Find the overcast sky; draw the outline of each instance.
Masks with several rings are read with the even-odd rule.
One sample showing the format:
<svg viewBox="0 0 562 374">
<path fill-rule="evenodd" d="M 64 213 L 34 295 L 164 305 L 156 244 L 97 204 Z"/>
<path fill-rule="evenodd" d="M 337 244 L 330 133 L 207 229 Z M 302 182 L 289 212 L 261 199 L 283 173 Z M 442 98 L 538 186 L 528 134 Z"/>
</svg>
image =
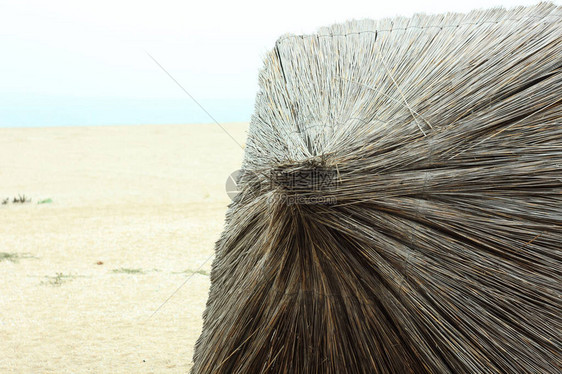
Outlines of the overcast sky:
<svg viewBox="0 0 562 374">
<path fill-rule="evenodd" d="M 110 0 L 85 1 L 0 0 L 0 127 L 94 125 L 152 123 L 196 123 L 213 121 L 146 55 L 147 51 L 220 122 L 248 121 L 252 112 L 258 73 L 264 55 L 283 33 L 312 33 L 319 27 L 351 19 L 391 17 L 398 15 L 409 16 L 416 12 L 436 13 L 502 5 L 507 7 L 532 4 L 536 1 L 475 1 L 459 3 L 448 1 L 423 2 L 415 1 L 302 1 L 191 1 L 161 0 L 150 2 Z"/>
</svg>

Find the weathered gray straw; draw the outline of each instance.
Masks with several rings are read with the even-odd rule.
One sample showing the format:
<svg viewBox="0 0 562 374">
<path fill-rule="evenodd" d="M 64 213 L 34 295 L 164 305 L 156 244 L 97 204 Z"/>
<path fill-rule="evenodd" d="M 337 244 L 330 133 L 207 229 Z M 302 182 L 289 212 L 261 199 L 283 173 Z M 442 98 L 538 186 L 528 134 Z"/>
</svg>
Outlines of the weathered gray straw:
<svg viewBox="0 0 562 374">
<path fill-rule="evenodd" d="M 326 28 L 313 35 L 288 35 L 280 38 L 265 60 L 244 159 L 243 189 L 228 210 L 225 230 L 217 245 L 204 324 L 195 352 L 193 374 L 230 373 L 561 373 L 562 361 L 562 8 L 543 3 L 537 6 L 407 18 L 355 21 Z"/>
</svg>

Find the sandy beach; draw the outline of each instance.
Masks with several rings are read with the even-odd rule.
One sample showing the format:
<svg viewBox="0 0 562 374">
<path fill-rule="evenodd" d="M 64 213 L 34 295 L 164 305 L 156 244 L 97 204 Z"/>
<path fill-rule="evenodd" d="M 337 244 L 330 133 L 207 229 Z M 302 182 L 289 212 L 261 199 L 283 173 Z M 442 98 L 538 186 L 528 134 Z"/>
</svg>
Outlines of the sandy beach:
<svg viewBox="0 0 562 374">
<path fill-rule="evenodd" d="M 0 373 L 184 373 L 190 368 L 194 344 L 201 330 L 201 317 L 207 297 L 214 244 L 222 231 L 225 211 L 229 201 L 223 185 L 229 174 L 240 167 L 244 151 L 215 124 L 202 125 L 169 125 L 0 129 L 0 201 L 9 198 L 9 203 L 0 206 L 0 365 Z M 241 145 L 245 142 L 247 123 L 223 125 Z M 155 315 L 150 316 L 189 277 L 188 281 Z M 13 198 L 23 194 L 33 200 L 29 203 L 12 203 Z"/>
</svg>

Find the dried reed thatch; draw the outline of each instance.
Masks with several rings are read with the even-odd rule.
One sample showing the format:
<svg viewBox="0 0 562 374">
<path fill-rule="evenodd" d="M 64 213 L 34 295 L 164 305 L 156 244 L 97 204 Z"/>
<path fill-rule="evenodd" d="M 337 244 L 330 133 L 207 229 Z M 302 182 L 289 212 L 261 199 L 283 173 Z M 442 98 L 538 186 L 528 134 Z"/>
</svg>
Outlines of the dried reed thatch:
<svg viewBox="0 0 562 374">
<path fill-rule="evenodd" d="M 323 29 L 314 35 L 288 35 L 280 38 L 265 60 L 243 165 L 242 190 L 228 210 L 225 230 L 217 245 L 202 333 L 196 346 L 192 373 L 560 373 L 562 369 L 562 249 L 562 8 L 546 4 L 510 10 L 496 9 L 469 13 L 351 22 Z"/>
</svg>

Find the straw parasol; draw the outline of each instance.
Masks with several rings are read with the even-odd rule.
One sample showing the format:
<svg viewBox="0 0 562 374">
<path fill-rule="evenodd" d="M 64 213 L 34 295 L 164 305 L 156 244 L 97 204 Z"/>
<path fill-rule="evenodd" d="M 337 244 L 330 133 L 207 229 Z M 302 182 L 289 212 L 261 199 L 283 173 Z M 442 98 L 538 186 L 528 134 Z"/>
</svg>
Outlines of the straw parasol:
<svg viewBox="0 0 562 374">
<path fill-rule="evenodd" d="M 543 3 L 532 7 L 480 10 L 465 14 L 416 15 L 411 18 L 354 21 L 325 28 L 312 35 L 284 35 L 266 57 L 248 137 L 238 194 L 229 208 L 211 272 L 211 286 L 202 333 L 196 345 L 192 373 L 558 373 L 562 366 L 562 8 Z"/>
</svg>

